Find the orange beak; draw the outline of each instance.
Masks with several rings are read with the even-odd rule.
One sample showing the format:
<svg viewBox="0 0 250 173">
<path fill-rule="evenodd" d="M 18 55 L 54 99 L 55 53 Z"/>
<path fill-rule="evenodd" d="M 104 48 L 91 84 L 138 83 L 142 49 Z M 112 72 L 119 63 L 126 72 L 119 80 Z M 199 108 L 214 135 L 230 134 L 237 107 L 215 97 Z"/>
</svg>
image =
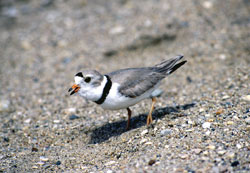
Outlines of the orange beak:
<svg viewBox="0 0 250 173">
<path fill-rule="evenodd" d="M 71 92 L 70 95 L 72 95 L 76 93 L 79 91 L 80 87 L 80 86 L 75 84 L 68 91 L 68 92 Z M 73 90 L 73 91 L 72 90 Z M 72 92 L 71 91 L 72 91 Z"/>
</svg>

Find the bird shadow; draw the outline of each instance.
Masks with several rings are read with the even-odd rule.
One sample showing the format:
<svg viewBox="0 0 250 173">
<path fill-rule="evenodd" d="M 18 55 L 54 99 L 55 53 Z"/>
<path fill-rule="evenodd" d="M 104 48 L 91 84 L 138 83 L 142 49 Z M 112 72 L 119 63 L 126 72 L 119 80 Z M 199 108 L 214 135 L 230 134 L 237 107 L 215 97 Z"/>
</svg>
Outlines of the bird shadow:
<svg viewBox="0 0 250 173">
<path fill-rule="evenodd" d="M 122 120 L 115 122 L 105 124 L 92 130 L 91 136 L 90 139 L 89 144 L 94 144 L 101 143 L 107 140 L 112 137 L 121 135 L 123 133 L 130 130 L 138 128 L 145 125 L 146 123 L 147 114 L 140 114 L 140 115 L 132 117 L 130 122 L 130 126 L 129 130 L 126 130 L 126 126 L 127 120 Z M 181 110 L 185 110 L 190 109 L 190 108 L 195 106 L 195 103 L 191 103 L 182 105 L 174 106 L 169 106 L 161 108 L 155 110 L 152 115 L 154 120 L 162 119 L 165 115 L 173 113 L 175 113 L 169 118 L 174 119 L 178 117 L 187 116 L 186 114 L 180 113 Z M 148 127 L 152 127 L 154 125 L 152 125 Z"/>
</svg>

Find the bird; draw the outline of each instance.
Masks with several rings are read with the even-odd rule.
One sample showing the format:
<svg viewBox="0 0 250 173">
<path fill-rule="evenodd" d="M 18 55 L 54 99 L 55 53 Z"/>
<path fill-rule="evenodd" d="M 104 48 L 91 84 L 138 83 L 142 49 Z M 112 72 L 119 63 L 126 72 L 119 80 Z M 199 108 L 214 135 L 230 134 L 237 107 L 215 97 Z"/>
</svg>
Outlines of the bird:
<svg viewBox="0 0 250 173">
<path fill-rule="evenodd" d="M 187 61 L 181 59 L 185 56 L 181 55 L 177 56 L 167 60 L 165 60 L 158 64 L 149 67 L 129 68 L 122 69 L 105 74 L 104 75 L 99 72 L 95 70 L 83 70 L 75 74 L 74 79 L 75 83 L 68 91 L 72 95 L 76 93 L 85 99 L 90 100 L 101 106 L 103 109 L 116 110 L 123 109 L 127 109 L 128 117 L 126 129 L 128 130 L 130 127 L 130 121 L 132 113 L 130 107 L 145 99 L 151 98 L 152 102 L 150 110 L 147 117 L 146 124 L 149 125 L 153 122 L 152 115 L 156 101 L 156 97 L 153 95 L 154 91 L 158 88 L 162 80 L 167 76 L 171 74 L 186 63 Z"/>
</svg>

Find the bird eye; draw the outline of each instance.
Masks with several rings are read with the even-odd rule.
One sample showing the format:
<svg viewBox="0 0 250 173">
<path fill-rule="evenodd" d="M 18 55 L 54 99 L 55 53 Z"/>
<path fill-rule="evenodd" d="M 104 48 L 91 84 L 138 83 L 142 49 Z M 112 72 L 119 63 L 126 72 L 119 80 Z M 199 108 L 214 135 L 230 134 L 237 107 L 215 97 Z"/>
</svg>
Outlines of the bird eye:
<svg viewBox="0 0 250 173">
<path fill-rule="evenodd" d="M 89 83 L 91 81 L 91 77 L 87 77 L 83 80 L 87 83 Z"/>
</svg>

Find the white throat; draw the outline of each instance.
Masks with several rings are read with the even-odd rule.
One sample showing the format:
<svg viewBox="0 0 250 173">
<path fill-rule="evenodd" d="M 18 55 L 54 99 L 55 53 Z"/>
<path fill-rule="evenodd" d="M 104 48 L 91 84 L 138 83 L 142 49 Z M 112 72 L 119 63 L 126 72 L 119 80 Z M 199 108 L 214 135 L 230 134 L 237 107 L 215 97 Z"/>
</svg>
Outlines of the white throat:
<svg viewBox="0 0 250 173">
<path fill-rule="evenodd" d="M 80 91 L 78 92 L 80 96 L 81 96 L 87 99 L 92 101 L 96 101 L 101 98 L 102 94 L 103 94 L 103 90 L 107 82 L 107 77 L 105 76 L 103 76 L 103 81 L 102 79 L 101 85 L 97 86 L 97 87 L 90 85 L 80 89 Z"/>
</svg>

